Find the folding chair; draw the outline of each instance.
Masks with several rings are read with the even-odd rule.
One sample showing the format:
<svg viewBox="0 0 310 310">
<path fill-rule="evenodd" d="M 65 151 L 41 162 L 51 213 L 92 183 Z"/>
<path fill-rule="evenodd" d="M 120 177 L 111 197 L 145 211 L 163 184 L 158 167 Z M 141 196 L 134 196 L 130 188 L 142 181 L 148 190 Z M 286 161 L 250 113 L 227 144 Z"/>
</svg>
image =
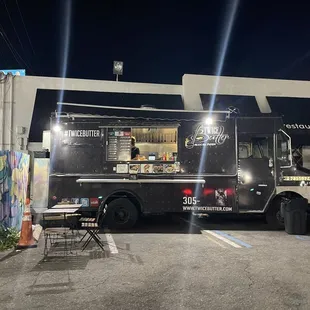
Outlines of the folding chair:
<svg viewBox="0 0 310 310">
<path fill-rule="evenodd" d="M 84 251 L 92 239 L 93 240 L 94 240 L 99 247 L 104 251 L 104 246 L 99 235 L 99 232 L 103 222 L 106 212 L 106 207 L 103 202 L 102 202 L 99 207 L 96 217 L 81 217 L 79 221 L 81 225 L 81 229 L 82 228 L 86 230 L 86 232 L 80 241 L 81 242 L 88 235 L 89 235 L 82 247 L 82 251 Z"/>
</svg>

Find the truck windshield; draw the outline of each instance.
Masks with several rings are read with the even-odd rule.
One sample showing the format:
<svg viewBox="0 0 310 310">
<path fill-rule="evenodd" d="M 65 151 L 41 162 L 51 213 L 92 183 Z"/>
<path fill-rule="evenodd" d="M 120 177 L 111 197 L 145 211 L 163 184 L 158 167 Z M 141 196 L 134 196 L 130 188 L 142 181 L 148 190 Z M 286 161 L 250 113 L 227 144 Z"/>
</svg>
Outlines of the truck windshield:
<svg viewBox="0 0 310 310">
<path fill-rule="evenodd" d="M 280 165 L 282 168 L 291 166 L 291 145 L 289 136 L 284 132 L 281 129 L 277 135 L 277 158 L 280 163 Z"/>
</svg>

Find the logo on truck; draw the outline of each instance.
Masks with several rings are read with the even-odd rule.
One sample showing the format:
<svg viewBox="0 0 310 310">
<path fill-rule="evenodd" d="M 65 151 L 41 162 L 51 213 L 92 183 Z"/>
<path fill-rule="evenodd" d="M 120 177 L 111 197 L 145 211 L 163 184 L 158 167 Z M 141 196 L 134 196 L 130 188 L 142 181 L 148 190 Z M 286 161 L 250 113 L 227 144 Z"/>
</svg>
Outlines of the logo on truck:
<svg viewBox="0 0 310 310">
<path fill-rule="evenodd" d="M 185 146 L 187 149 L 191 149 L 195 147 L 208 146 L 219 146 L 224 144 L 227 139 L 229 139 L 229 135 L 224 132 L 225 131 L 224 126 L 213 126 L 201 124 L 196 129 L 194 133 L 186 138 L 185 142 Z"/>
<path fill-rule="evenodd" d="M 65 137 L 72 137 L 85 138 L 89 138 L 100 137 L 100 130 L 66 130 L 64 133 Z"/>
</svg>

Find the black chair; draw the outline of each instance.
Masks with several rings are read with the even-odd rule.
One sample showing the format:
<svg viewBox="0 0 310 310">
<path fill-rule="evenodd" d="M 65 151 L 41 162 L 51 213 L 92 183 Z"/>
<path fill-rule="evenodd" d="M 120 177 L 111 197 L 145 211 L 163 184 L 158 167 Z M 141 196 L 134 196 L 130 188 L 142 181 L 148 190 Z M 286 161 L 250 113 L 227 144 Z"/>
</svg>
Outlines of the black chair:
<svg viewBox="0 0 310 310">
<path fill-rule="evenodd" d="M 82 247 L 82 251 L 84 251 L 92 239 L 93 240 L 94 240 L 99 247 L 104 251 L 104 244 L 103 244 L 99 235 L 100 228 L 102 227 L 103 222 L 106 212 L 106 205 L 102 202 L 100 203 L 96 217 L 81 217 L 79 221 L 81 229 L 85 229 L 87 231 L 86 232 L 80 241 L 81 243 L 88 234 L 88 237 Z"/>
</svg>

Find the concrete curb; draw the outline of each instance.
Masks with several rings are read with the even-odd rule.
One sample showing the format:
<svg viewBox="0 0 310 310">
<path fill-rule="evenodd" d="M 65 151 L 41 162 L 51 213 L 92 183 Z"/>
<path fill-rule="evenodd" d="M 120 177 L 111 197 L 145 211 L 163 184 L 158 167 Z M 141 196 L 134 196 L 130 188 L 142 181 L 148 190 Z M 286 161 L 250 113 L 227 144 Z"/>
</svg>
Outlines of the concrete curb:
<svg viewBox="0 0 310 310">
<path fill-rule="evenodd" d="M 10 256 L 14 256 L 16 251 L 16 249 L 14 248 L 12 249 L 1 252 L 0 253 L 0 262 L 3 261 Z"/>
</svg>

